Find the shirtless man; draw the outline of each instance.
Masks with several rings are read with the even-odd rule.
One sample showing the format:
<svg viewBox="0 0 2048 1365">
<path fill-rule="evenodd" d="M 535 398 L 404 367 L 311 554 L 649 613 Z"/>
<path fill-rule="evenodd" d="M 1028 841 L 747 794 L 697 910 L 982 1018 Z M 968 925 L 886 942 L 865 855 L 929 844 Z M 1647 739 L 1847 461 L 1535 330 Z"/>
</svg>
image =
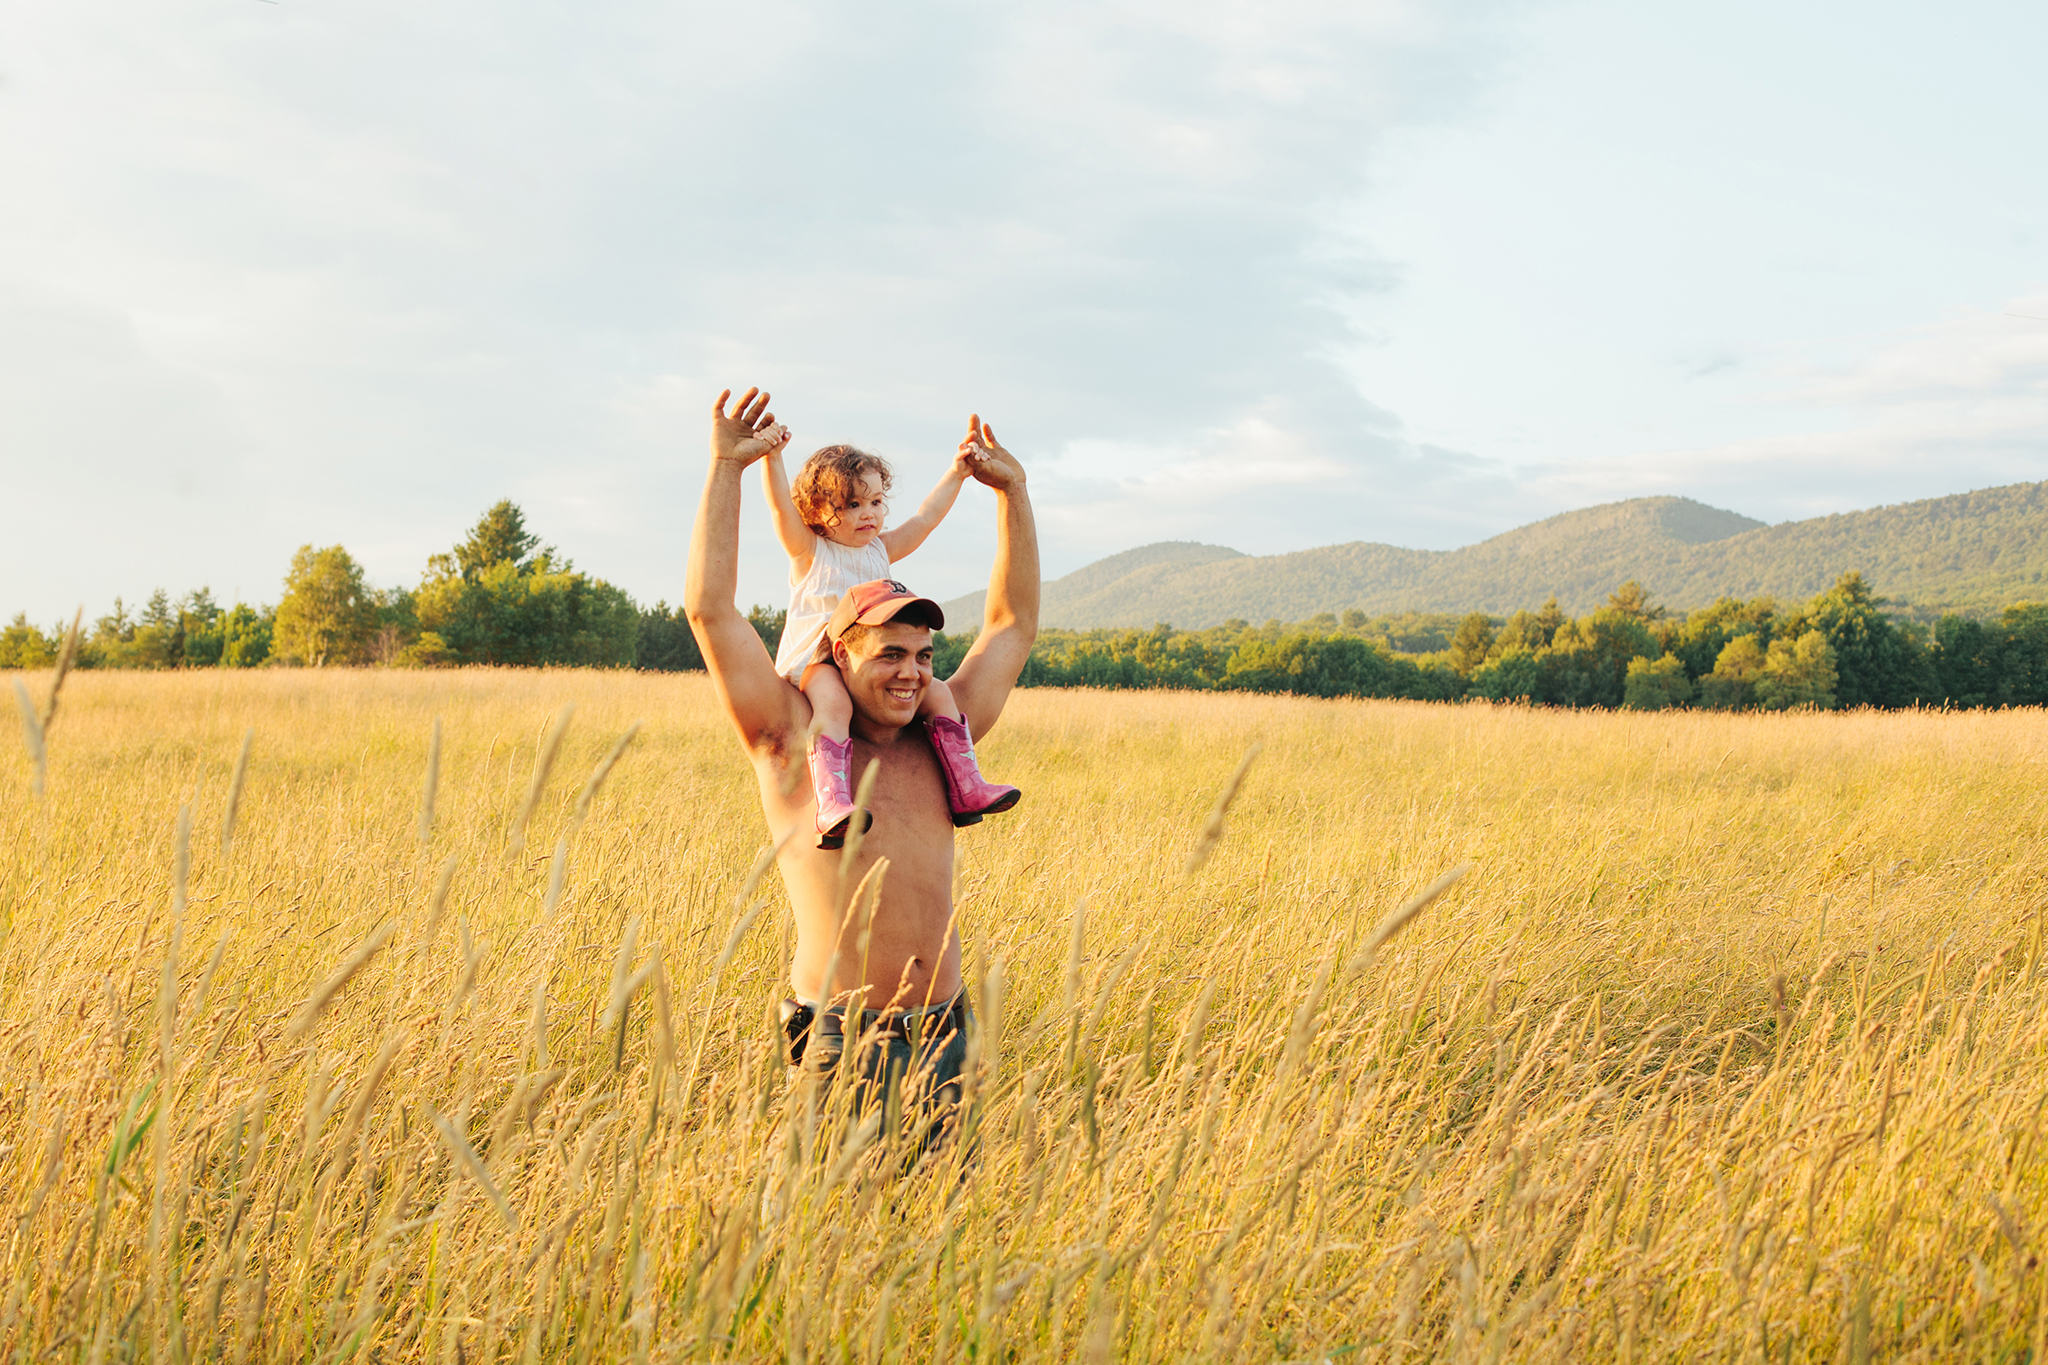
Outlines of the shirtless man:
<svg viewBox="0 0 2048 1365">
<path fill-rule="evenodd" d="M 766 394 L 750 388 L 728 414 L 729 389 L 713 406 L 710 471 L 692 536 L 685 610 L 719 696 L 755 769 L 765 819 L 780 847 L 779 866 L 794 906 L 797 938 L 788 1008 L 793 1059 L 820 1073 L 834 1068 L 848 1034 L 877 1040 L 851 1062 L 866 1083 L 893 1084 L 914 1069 L 918 1088 L 939 1103 L 957 1102 L 969 1015 L 962 987 L 960 934 L 952 921 L 954 825 L 940 764 L 916 719 L 920 697 L 932 679 L 932 629 L 944 623 L 929 600 L 882 589 L 861 623 L 834 635 L 834 657 L 853 701 L 852 770 L 857 780 L 873 760 L 881 765 L 869 799 L 873 821 L 842 884 L 842 853 L 814 847 L 815 798 L 805 770 L 811 707 L 803 692 L 782 677 L 735 600 L 742 473 L 767 454 L 778 433 Z M 972 477 L 996 492 L 998 518 L 997 546 L 981 632 L 950 683 L 956 704 L 977 739 L 991 731 L 1028 657 L 1037 629 L 1040 583 L 1035 527 L 1023 468 L 974 416 L 966 439 L 979 448 Z M 866 949 L 860 944 L 867 916 L 850 916 L 842 896 L 886 858 Z M 847 1011 L 861 1010 L 859 1026 L 848 1029 Z"/>
</svg>

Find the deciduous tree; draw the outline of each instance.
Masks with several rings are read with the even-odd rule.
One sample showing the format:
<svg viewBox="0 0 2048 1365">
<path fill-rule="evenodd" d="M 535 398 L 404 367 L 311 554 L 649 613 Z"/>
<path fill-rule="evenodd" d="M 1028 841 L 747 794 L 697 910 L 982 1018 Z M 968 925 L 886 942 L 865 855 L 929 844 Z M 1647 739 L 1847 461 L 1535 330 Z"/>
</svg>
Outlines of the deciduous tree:
<svg viewBox="0 0 2048 1365">
<path fill-rule="evenodd" d="M 1804 626 L 1821 631 L 1835 656 L 1839 673 L 1838 693 L 1841 706 L 1909 706 L 1936 688 L 1923 651 L 1913 648 L 1913 642 L 1881 609 L 1884 600 L 1876 597 L 1859 572 L 1844 573 L 1833 587 L 1813 600 L 1804 611 Z"/>
<path fill-rule="evenodd" d="M 1473 693 L 1494 701 L 1527 701 L 1536 697 L 1543 683 L 1543 669 L 1532 649 L 1518 643 L 1505 649 L 1473 671 L 1469 682 Z"/>
<path fill-rule="evenodd" d="M 1754 684 L 1762 672 L 1767 656 L 1761 635 L 1753 631 L 1733 636 L 1720 650 L 1710 673 L 1698 680 L 1699 698 L 1702 705 L 1712 709 L 1745 709 L 1754 703 Z"/>
<path fill-rule="evenodd" d="M 1470 676 L 1475 669 L 1487 659 L 1495 641 L 1495 629 L 1492 619 L 1483 613 L 1472 613 L 1464 618 L 1452 640 L 1449 651 L 1449 660 L 1452 668 L 1462 676 Z"/>
<path fill-rule="evenodd" d="M 1683 661 L 1676 656 L 1667 654 L 1655 659 L 1638 657 L 1630 661 L 1625 678 L 1623 704 L 1628 709 L 1659 710 L 1683 704 L 1690 700 L 1695 690 L 1693 682 L 1687 675 Z"/>
<path fill-rule="evenodd" d="M 1803 706 L 1831 709 L 1836 705 L 1837 670 L 1834 651 L 1820 630 L 1807 630 L 1794 641 L 1782 638 L 1772 641 L 1762 667 L 1753 684 L 1757 701 L 1764 709 L 1779 710 Z"/>
<path fill-rule="evenodd" d="M 35 669 L 54 665 L 57 649 L 61 641 L 61 633 L 55 636 L 46 635 L 28 621 L 26 612 L 19 612 L 0 635 L 0 669 Z"/>
<path fill-rule="evenodd" d="M 279 660 L 315 666 L 363 663 L 376 620 L 375 601 L 365 585 L 362 569 L 340 545 L 317 549 L 308 544 L 296 551 L 274 619 L 272 651 Z"/>
</svg>

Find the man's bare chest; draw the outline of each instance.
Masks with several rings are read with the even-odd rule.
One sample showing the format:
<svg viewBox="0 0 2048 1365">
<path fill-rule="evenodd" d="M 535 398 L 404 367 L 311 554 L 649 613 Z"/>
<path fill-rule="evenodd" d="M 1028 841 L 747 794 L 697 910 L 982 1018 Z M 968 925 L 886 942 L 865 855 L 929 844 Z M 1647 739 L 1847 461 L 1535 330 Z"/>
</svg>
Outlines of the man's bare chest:
<svg viewBox="0 0 2048 1365">
<path fill-rule="evenodd" d="M 912 731 L 887 744 L 873 744 L 854 736 L 851 752 L 851 777 L 857 794 L 871 765 L 876 769 L 866 802 L 875 824 L 867 841 L 871 847 L 909 837 L 924 843 L 942 842 L 950 847 L 952 830 L 950 810 L 943 774 L 935 754 L 921 732 Z M 815 805 L 805 759 L 799 752 L 768 761 L 761 769 L 763 802 L 777 828 L 811 820 Z"/>
<path fill-rule="evenodd" d="M 878 911 L 883 919 L 917 925 L 933 914 L 943 923 L 949 906 L 955 835 L 943 778 L 937 759 L 919 732 L 891 745 L 873 745 L 855 739 L 852 768 L 857 784 L 872 762 L 876 775 L 867 802 L 873 821 L 860 842 L 850 874 L 856 883 L 880 860 L 886 859 L 890 868 Z M 842 851 L 816 849 L 813 829 L 814 811 L 806 784 L 795 791 L 780 817 L 794 832 L 779 859 L 801 923 L 808 912 L 829 914 L 847 888 Z"/>
<path fill-rule="evenodd" d="M 944 780 L 936 757 L 921 735 L 901 739 L 888 746 L 874 746 L 855 739 L 852 748 L 852 772 L 857 792 L 871 764 L 877 765 L 868 805 L 877 822 L 901 823 L 905 828 L 951 831 L 951 822 Z"/>
</svg>

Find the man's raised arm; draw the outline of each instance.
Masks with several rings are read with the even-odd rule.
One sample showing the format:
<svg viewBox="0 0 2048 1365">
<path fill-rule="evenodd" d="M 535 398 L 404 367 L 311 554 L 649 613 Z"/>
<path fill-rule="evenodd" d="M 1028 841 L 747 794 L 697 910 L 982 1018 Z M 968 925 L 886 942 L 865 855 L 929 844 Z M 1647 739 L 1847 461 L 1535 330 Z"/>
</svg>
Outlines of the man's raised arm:
<svg viewBox="0 0 2048 1365">
<path fill-rule="evenodd" d="M 722 701 L 746 746 L 751 750 L 765 734 L 788 727 L 793 721 L 794 690 L 777 674 L 761 640 L 735 603 L 742 472 L 788 438 L 767 409 L 769 395 L 750 388 L 739 400 L 731 416 L 725 411 L 730 390 L 722 392 L 713 408 L 710 469 L 692 537 L 684 600 L 685 612 Z"/>
<path fill-rule="evenodd" d="M 980 448 L 972 460 L 972 477 L 996 491 L 998 506 L 997 548 L 987 595 L 982 630 L 949 685 L 974 737 L 981 738 L 993 727 L 1028 659 L 1037 634 L 1040 597 L 1040 567 L 1034 518 L 1020 461 L 997 443 L 992 430 L 973 416 L 966 444 Z"/>
</svg>

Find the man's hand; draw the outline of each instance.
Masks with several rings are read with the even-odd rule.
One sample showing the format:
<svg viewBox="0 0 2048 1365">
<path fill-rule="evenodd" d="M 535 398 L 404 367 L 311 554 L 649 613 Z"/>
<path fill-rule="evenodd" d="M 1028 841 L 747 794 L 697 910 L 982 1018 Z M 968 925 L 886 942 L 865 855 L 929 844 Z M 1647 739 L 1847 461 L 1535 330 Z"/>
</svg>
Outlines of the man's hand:
<svg viewBox="0 0 2048 1365">
<path fill-rule="evenodd" d="M 968 471 L 974 479 L 1000 492 L 1022 488 L 1025 483 L 1025 474 L 1020 462 L 998 443 L 992 428 L 976 415 L 970 415 L 968 436 L 960 444 L 960 455 L 967 461 Z"/>
<path fill-rule="evenodd" d="M 738 400 L 731 416 L 725 411 L 732 391 L 723 390 L 714 404 L 711 440 L 711 450 L 714 461 L 727 461 L 744 468 L 787 443 L 790 435 L 788 429 L 777 424 L 767 406 L 771 395 L 750 387 Z"/>
</svg>

